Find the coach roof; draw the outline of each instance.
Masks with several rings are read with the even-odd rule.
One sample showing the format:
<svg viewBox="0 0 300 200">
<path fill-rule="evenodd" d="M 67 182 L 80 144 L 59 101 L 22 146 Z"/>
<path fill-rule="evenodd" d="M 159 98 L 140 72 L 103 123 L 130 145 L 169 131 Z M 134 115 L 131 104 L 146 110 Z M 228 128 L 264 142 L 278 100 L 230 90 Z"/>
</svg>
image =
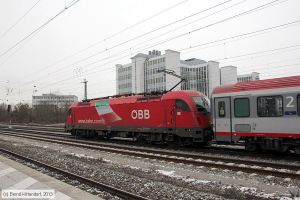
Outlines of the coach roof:
<svg viewBox="0 0 300 200">
<path fill-rule="evenodd" d="M 220 86 L 216 87 L 213 91 L 213 94 L 228 93 L 246 91 L 256 90 L 271 89 L 278 88 L 295 87 L 300 86 L 300 76 L 292 76 L 290 77 L 286 77 L 270 79 L 254 81 L 246 82 L 241 82 L 234 84 Z"/>
</svg>

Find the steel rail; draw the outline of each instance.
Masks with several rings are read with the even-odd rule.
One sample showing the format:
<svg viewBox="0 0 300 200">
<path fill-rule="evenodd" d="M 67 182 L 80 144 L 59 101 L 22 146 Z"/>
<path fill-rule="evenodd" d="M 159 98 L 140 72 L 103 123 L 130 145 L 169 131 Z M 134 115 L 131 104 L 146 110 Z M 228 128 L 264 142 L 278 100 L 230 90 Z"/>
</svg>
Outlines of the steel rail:
<svg viewBox="0 0 300 200">
<path fill-rule="evenodd" d="M 53 166 L 39 161 L 28 157 L 29 156 L 24 156 L 15 152 L 0 148 L 0 151 L 23 160 L 27 162 L 30 162 L 42 167 L 43 167 L 51 171 L 54 171 L 67 177 L 71 179 L 78 180 L 82 183 L 84 183 L 94 187 L 99 188 L 113 195 L 120 197 L 124 199 L 141 200 L 148 200 L 148 198 L 140 196 L 136 194 L 119 189 L 109 185 L 92 180 L 61 169 L 58 168 Z"/>
<path fill-rule="evenodd" d="M 284 178 L 300 179 L 300 175 L 299 171 L 300 167 L 299 165 L 289 165 L 273 163 L 249 160 L 244 160 L 228 158 L 212 157 L 204 155 L 188 154 L 184 153 L 170 152 L 154 150 L 135 148 L 125 148 L 117 146 L 99 146 L 99 143 L 93 143 L 80 141 L 73 139 L 65 139 L 61 138 L 57 139 L 52 137 L 44 137 L 46 136 L 39 137 L 33 136 L 29 136 L 25 134 L 15 133 L 2 133 L 2 134 L 31 139 L 61 144 L 91 149 L 103 151 L 116 153 L 124 155 L 140 157 L 152 159 L 163 160 L 168 162 L 181 163 L 198 166 L 212 167 L 222 169 L 228 169 L 234 171 L 242 171 L 248 173 L 256 173 L 266 175 L 271 175 Z M 291 172 L 285 170 L 290 170 L 294 172 Z"/>
<path fill-rule="evenodd" d="M 280 168 L 284 169 L 293 170 L 297 171 L 300 170 L 300 165 L 295 165 L 278 163 L 262 161 L 251 160 L 235 158 L 226 158 L 218 156 L 209 155 L 203 155 L 194 153 L 176 152 L 168 150 L 163 150 L 148 148 L 135 147 L 117 144 L 109 143 L 98 142 L 83 140 L 79 140 L 75 139 L 72 137 L 68 137 L 61 134 L 53 134 L 53 136 L 63 137 L 60 140 L 72 142 L 77 142 L 75 143 L 94 145 L 112 148 L 118 148 L 127 150 L 132 151 L 140 151 L 148 153 L 161 154 L 167 155 L 170 156 L 183 157 L 191 159 L 191 158 L 197 160 L 197 159 L 208 160 L 219 162 L 233 163 L 240 164 L 254 165 L 264 167 L 268 167 L 280 169 Z M 55 139 L 55 137 L 38 135 L 39 138 Z M 15 134 L 20 134 L 24 135 L 24 133 L 17 133 Z M 32 134 L 31 136 L 36 136 L 36 134 Z M 22 129 L 16 129 L 15 130 L 19 131 Z M 43 135 L 46 135 L 46 133 L 42 132 Z M 12 132 L 7 132 L 10 133 L 14 133 Z"/>
</svg>

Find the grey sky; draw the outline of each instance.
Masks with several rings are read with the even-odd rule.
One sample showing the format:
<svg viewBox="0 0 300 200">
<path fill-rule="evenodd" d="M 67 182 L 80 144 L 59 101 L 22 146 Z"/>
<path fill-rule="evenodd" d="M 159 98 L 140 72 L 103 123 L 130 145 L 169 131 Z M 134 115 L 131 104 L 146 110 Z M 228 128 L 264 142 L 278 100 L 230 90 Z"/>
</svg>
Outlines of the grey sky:
<svg viewBox="0 0 300 200">
<path fill-rule="evenodd" d="M 266 78 L 296 75 L 300 75 L 300 58 L 299 54 L 300 46 L 300 22 L 292 25 L 246 37 L 240 37 L 226 41 L 222 39 L 268 28 L 300 20 L 300 0 L 232 0 L 222 5 L 151 33 L 120 45 L 124 42 L 200 11 L 224 2 L 226 0 L 195 0 L 157 1 L 125 0 L 121 1 L 81 0 L 55 19 L 35 35 L 4 55 L 0 57 L 0 103 L 8 99 L 10 103 L 17 103 L 21 101 L 30 102 L 33 91 L 33 85 L 37 86 L 37 94 L 59 91 L 63 94 L 74 94 L 82 98 L 83 86 L 80 82 L 85 78 L 88 80 L 88 98 L 115 94 L 115 64 L 119 63 L 124 64 L 130 62 L 130 57 L 137 52 L 147 53 L 149 50 L 156 49 L 163 52 L 167 49 L 181 51 L 181 58 L 186 59 L 194 57 L 205 60 L 215 60 L 220 62 L 220 66 L 233 65 L 238 67 L 238 74 L 256 71 L 261 73 L 261 78 Z M 52 0 L 0 0 L 0 51 L 0 55 L 16 43 L 59 12 L 72 1 Z M 125 31 L 115 35 L 119 31 L 179 3 L 179 5 L 167 11 Z M 227 21 L 219 22 L 225 19 L 271 2 L 275 2 L 267 7 Z M 20 22 L 3 37 L 1 35 L 37 2 L 39 3 Z M 71 57 L 75 53 L 93 44 L 97 45 Z M 221 41 L 204 46 L 194 47 L 201 44 L 208 43 L 217 40 Z M 7 88 L 13 89 L 7 94 Z"/>
</svg>

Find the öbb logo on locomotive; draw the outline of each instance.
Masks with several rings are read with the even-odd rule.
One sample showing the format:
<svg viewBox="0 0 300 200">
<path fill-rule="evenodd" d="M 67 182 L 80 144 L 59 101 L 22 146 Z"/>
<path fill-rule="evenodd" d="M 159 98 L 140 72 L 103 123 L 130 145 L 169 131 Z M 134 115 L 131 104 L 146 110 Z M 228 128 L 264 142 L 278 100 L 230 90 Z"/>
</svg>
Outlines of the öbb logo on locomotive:
<svg viewBox="0 0 300 200">
<path fill-rule="evenodd" d="M 132 110 L 131 115 L 132 119 L 150 119 L 150 111 L 147 109 L 143 110 Z"/>
</svg>

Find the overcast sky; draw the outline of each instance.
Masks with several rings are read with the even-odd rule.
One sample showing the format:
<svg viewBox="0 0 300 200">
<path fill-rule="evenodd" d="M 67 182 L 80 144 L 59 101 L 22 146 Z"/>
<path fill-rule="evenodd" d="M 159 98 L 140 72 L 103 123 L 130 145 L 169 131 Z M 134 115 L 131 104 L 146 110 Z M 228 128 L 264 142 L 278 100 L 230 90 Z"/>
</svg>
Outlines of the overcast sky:
<svg viewBox="0 0 300 200">
<path fill-rule="evenodd" d="M 127 64 L 136 53 L 146 53 L 150 50 L 155 49 L 164 52 L 167 48 L 181 52 L 181 59 L 197 58 L 208 61 L 212 60 L 220 62 L 220 66 L 234 65 L 238 67 L 238 74 L 249 73 L 255 71 L 260 73 L 262 79 L 295 75 L 300 75 L 300 21 L 300 0 L 176 0 L 170 1 L 146 0 L 80 0 L 32 35 L 30 34 L 60 12 L 67 6 L 72 4 L 73 0 L 0 0 L 0 103 L 8 101 L 9 103 L 30 102 L 36 85 L 36 95 L 52 92 L 58 92 L 62 94 L 75 94 L 81 99 L 83 95 L 83 86 L 82 82 L 85 77 L 88 81 L 88 98 L 112 95 L 116 93 L 115 84 L 115 64 Z"/>
</svg>

